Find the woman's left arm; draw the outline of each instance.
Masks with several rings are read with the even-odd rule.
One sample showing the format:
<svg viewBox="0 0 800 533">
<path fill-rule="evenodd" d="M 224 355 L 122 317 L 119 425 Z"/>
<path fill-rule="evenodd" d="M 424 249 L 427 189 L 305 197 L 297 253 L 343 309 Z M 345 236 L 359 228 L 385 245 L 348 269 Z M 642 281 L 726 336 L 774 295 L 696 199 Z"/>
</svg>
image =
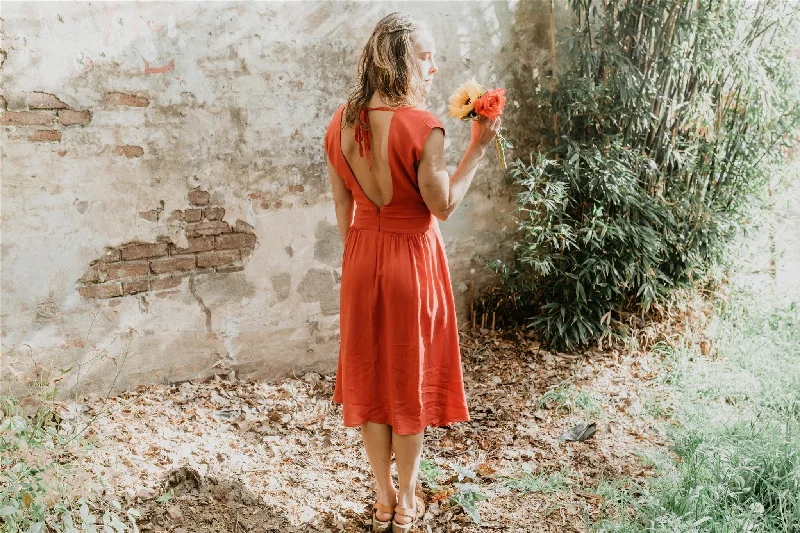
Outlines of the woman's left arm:
<svg viewBox="0 0 800 533">
<path fill-rule="evenodd" d="M 352 193 L 347 187 L 342 177 L 341 177 L 328 159 L 328 171 L 331 183 L 339 232 L 343 245 L 346 243 L 347 236 L 349 229 L 353 222 L 354 208 L 354 202 Z"/>
</svg>

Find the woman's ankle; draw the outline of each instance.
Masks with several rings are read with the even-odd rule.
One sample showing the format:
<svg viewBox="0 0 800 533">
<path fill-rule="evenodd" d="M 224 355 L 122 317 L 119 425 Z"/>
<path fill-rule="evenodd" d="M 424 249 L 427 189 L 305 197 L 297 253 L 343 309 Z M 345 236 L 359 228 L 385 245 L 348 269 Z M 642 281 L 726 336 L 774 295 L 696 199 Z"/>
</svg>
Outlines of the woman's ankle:
<svg viewBox="0 0 800 533">
<path fill-rule="evenodd" d="M 409 493 L 402 493 L 398 492 L 398 505 L 405 508 L 414 509 L 416 502 L 416 497 L 413 491 Z"/>
</svg>

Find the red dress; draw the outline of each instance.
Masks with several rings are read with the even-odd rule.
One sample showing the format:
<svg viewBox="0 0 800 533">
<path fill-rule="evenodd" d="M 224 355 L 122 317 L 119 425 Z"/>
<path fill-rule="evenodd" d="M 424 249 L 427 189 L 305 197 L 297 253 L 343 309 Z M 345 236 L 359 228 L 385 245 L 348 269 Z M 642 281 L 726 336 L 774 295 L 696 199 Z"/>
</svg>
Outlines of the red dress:
<svg viewBox="0 0 800 533">
<path fill-rule="evenodd" d="M 443 426 L 454 422 L 470 420 L 466 403 L 459 345 L 459 334 L 447 260 L 438 222 L 424 203 L 418 187 L 416 171 L 427 136 L 434 127 L 444 129 L 436 115 L 413 107 L 395 109 L 389 126 L 388 153 L 393 189 L 391 201 L 379 209 L 363 192 L 342 152 L 341 145 L 343 105 L 334 114 L 325 137 L 325 147 L 331 163 L 353 194 L 356 206 L 354 222 L 349 230 L 343 254 L 340 296 L 340 347 L 333 401 L 343 404 L 344 426 L 356 427 L 367 421 L 391 425 L 395 434 L 418 434 L 428 426 Z"/>
</svg>

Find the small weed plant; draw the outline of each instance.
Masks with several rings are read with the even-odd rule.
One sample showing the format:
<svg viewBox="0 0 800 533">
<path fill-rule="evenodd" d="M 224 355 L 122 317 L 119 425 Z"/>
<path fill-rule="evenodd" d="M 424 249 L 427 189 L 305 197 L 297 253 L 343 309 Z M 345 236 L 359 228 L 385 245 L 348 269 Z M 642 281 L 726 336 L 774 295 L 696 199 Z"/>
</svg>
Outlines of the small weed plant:
<svg viewBox="0 0 800 533">
<path fill-rule="evenodd" d="M 136 519 L 141 517 L 136 509 L 123 507 L 107 480 L 84 466 L 83 458 L 102 443 L 91 435 L 94 423 L 104 410 L 89 419 L 82 415 L 78 399 L 78 387 L 87 364 L 100 360 L 103 355 L 89 354 L 86 358 L 67 370 L 58 371 L 54 379 L 26 379 L 22 373 L 11 367 L 4 358 L 3 365 L 13 371 L 28 394 L 24 398 L 24 404 L 35 409 L 25 409 L 16 397 L 0 396 L 0 533 L 95 533 L 99 531 L 106 533 L 138 532 Z M 58 401 L 60 382 L 74 377 L 73 403 Z M 120 358 L 114 361 L 117 366 L 114 382 L 128 354 L 129 343 Z"/>
</svg>

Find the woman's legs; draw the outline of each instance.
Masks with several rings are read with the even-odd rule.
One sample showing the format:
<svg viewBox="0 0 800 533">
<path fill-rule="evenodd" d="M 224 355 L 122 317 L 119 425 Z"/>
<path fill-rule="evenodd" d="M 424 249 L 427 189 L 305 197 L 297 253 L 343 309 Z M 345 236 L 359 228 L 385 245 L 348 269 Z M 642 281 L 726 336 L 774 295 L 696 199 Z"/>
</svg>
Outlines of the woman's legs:
<svg viewBox="0 0 800 533">
<path fill-rule="evenodd" d="M 397 467 L 399 484 L 398 503 L 401 507 L 413 509 L 415 505 L 415 490 L 418 476 L 423 445 L 424 432 L 412 435 L 399 435 L 392 432 L 391 441 L 394 450 Z M 394 520 L 399 523 L 407 523 L 413 520 L 397 513 Z"/>
<path fill-rule="evenodd" d="M 362 439 L 376 480 L 377 490 L 377 502 L 392 507 L 396 501 L 396 494 L 391 475 L 391 462 L 393 437 L 390 425 L 366 422 L 361 427 Z M 391 514 L 377 511 L 376 517 L 382 521 L 391 519 Z"/>
</svg>

